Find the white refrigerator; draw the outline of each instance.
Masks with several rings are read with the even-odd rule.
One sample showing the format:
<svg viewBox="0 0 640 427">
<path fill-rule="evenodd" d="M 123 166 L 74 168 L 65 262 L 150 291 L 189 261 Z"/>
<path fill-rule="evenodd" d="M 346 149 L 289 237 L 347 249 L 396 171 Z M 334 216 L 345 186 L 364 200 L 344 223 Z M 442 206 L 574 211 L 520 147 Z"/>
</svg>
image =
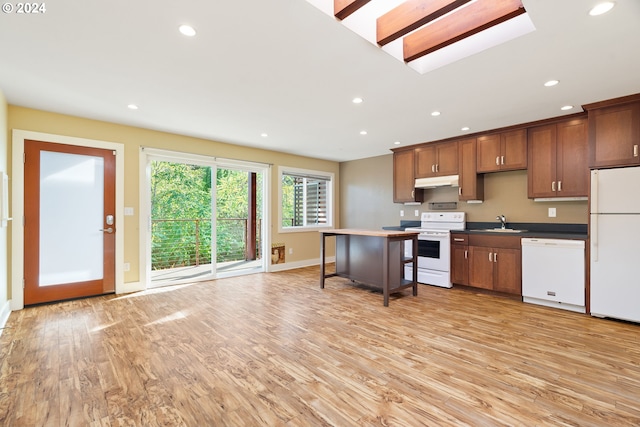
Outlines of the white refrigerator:
<svg viewBox="0 0 640 427">
<path fill-rule="evenodd" d="M 591 171 L 590 238 L 590 307 L 591 315 L 599 317 L 609 317 L 636 322 L 640 322 L 640 167 L 622 168 Z"/>
</svg>

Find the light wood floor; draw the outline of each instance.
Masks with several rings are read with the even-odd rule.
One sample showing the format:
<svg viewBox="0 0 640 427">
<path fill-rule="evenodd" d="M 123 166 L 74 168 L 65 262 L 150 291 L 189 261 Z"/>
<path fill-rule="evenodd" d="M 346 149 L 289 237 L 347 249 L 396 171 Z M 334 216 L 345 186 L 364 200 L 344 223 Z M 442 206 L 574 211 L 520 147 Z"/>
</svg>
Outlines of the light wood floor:
<svg viewBox="0 0 640 427">
<path fill-rule="evenodd" d="M 317 268 L 254 275 L 159 289 L 125 296 L 107 296 L 36 307 L 12 313 L 0 340 L 0 425 L 9 426 L 533 426 L 640 426 L 640 326 L 526 304 L 497 296 L 420 285 L 418 297 L 412 297 L 409 290 L 391 300 L 388 309 L 382 306 L 382 295 L 360 288 L 341 278 L 328 279 L 324 290 L 319 289 Z"/>
</svg>

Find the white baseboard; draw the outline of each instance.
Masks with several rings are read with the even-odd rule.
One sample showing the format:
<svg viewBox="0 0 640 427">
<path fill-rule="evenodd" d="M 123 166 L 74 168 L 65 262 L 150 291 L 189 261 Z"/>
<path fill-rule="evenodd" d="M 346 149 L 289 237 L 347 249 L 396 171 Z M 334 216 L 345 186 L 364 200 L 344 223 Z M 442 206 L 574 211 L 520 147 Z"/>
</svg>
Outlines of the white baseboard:
<svg viewBox="0 0 640 427">
<path fill-rule="evenodd" d="M 314 258 L 316 259 L 311 259 L 299 261 L 280 264 L 271 264 L 269 270 L 271 272 L 276 272 L 289 270 L 293 269 L 306 267 L 315 266 L 320 264 L 320 258 Z M 335 262 L 335 257 L 327 257 L 325 262 L 329 263 L 331 262 Z"/>
<path fill-rule="evenodd" d="M 9 300 L 5 302 L 5 304 L 1 307 L 0 312 L 0 335 L 1 335 L 4 328 L 5 327 L 11 312 L 11 301 Z"/>
<path fill-rule="evenodd" d="M 135 292 L 144 291 L 145 289 L 144 285 L 142 283 L 138 282 L 128 282 L 116 287 L 116 294 L 123 294 Z"/>
</svg>

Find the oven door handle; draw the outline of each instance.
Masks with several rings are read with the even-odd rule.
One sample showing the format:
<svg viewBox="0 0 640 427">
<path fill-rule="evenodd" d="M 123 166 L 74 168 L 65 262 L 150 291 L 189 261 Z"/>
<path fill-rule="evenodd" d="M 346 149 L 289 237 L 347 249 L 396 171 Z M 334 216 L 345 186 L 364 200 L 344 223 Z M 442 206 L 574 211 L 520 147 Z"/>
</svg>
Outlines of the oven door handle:
<svg viewBox="0 0 640 427">
<path fill-rule="evenodd" d="M 424 241 L 425 239 L 423 238 L 430 238 L 445 239 L 449 237 L 449 235 L 444 233 L 440 234 L 421 233 L 418 236 L 419 241 L 422 236 Z"/>
</svg>

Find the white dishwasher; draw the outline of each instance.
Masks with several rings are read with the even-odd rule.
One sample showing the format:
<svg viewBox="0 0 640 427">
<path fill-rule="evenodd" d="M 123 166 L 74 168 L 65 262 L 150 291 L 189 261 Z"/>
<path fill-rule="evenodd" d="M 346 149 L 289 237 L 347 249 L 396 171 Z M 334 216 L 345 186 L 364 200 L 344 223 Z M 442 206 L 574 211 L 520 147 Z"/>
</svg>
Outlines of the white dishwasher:
<svg viewBox="0 0 640 427">
<path fill-rule="evenodd" d="M 585 313 L 585 240 L 557 239 L 522 238 L 522 288 L 523 302 L 531 303 Z"/>
</svg>

